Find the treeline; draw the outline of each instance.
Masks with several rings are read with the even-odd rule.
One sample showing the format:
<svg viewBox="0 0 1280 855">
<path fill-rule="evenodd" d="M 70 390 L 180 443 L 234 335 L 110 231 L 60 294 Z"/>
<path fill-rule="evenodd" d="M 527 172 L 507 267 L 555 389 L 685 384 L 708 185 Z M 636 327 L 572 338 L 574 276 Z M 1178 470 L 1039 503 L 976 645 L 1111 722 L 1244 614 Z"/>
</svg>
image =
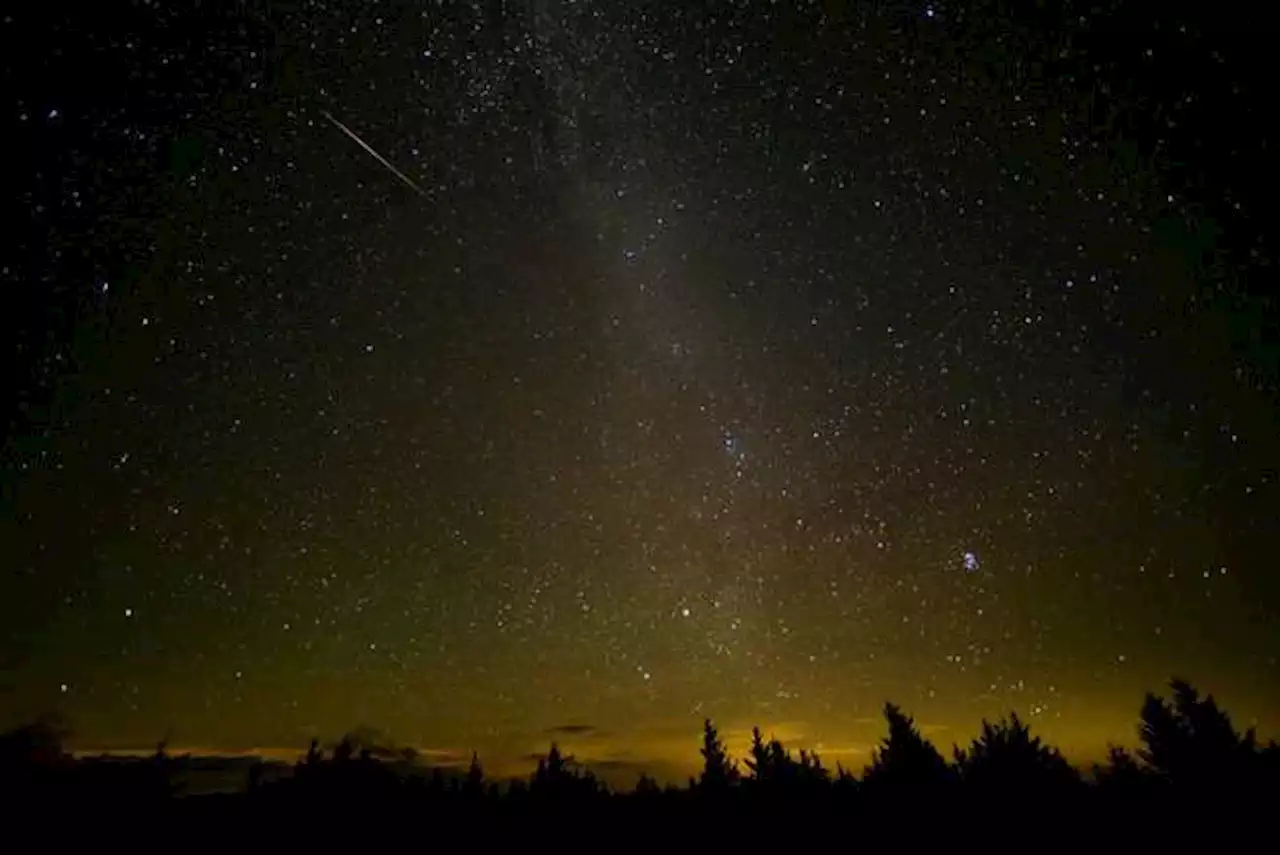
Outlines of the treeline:
<svg viewBox="0 0 1280 855">
<path fill-rule="evenodd" d="M 1243 806 L 1280 795 L 1280 750 L 1274 740 L 1260 746 L 1252 729 L 1239 733 L 1224 710 L 1184 681 L 1173 680 L 1169 699 L 1148 693 L 1140 712 L 1138 751 L 1113 746 L 1106 761 L 1082 772 L 1044 742 L 1015 714 L 996 722 L 984 722 L 979 737 L 947 758 L 897 705 L 885 704 L 887 732 L 861 775 L 838 764 L 831 769 L 816 752 L 790 749 L 756 729 L 746 758 L 732 759 L 713 722 L 704 722 L 701 771 L 683 786 L 665 785 L 643 775 L 633 791 L 615 792 L 553 743 L 528 780 L 500 781 L 489 778 L 475 754 L 466 772 L 423 767 L 414 757 L 345 739 L 328 752 L 315 741 L 288 774 L 269 775 L 266 763 L 250 767 L 241 792 L 181 798 L 180 775 L 192 758 L 172 757 L 162 744 L 151 758 L 117 762 L 73 759 L 63 748 L 64 735 L 47 721 L 16 729 L 0 737 L 0 764 L 7 801 L 68 806 L 109 804 L 121 812 L 171 809 L 198 817 L 249 818 L 258 823 L 291 818 L 300 822 L 332 816 L 429 818 L 470 821 L 559 819 L 630 824 L 644 830 L 717 818 L 785 817 L 809 822 L 927 810 L 935 817 L 1018 805 L 1020 818 L 1119 820 L 1144 804 L 1192 805 L 1202 814 L 1215 806 Z"/>
</svg>

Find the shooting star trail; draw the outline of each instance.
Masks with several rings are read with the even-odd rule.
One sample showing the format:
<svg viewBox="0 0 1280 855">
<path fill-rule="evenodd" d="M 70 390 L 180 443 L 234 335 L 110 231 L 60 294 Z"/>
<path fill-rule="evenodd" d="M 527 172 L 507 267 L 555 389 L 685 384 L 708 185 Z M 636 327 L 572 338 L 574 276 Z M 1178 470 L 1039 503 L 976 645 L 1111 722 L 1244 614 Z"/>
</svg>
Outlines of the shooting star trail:
<svg viewBox="0 0 1280 855">
<path fill-rule="evenodd" d="M 344 124 L 327 111 L 320 111 L 325 117 L 399 178 L 404 183 L 421 196 L 427 197 L 426 193 L 413 181 L 403 173 Z"/>
</svg>

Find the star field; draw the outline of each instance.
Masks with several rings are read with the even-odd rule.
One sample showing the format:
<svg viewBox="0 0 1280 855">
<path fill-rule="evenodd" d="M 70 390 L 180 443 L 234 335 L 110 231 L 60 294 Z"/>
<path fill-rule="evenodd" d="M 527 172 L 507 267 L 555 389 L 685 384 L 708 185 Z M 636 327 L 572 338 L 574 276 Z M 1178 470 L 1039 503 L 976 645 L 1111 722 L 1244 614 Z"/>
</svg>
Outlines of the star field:
<svg viewBox="0 0 1280 855">
<path fill-rule="evenodd" d="M 503 3 L 277 3 L 194 9 L 144 1 L 80 17 L 40 8 L 5 14 L 5 134 L 16 143 L 2 265 L 12 403 L 6 408 L 2 700 L 7 722 L 50 708 L 66 713 L 85 747 L 144 746 L 171 732 L 176 745 L 291 749 L 365 723 L 425 749 L 517 760 L 557 735 L 586 756 L 654 765 L 693 763 L 701 717 L 715 717 L 735 740 L 755 723 L 859 767 L 879 732 L 878 707 L 893 698 L 949 743 L 1010 708 L 1077 757 L 1131 738 L 1141 692 L 1184 674 L 1267 733 L 1277 730 L 1276 385 L 1274 310 L 1256 285 L 1274 255 L 1260 223 L 1271 179 L 1249 171 L 1267 149 L 1244 54 L 1199 19 L 1137 18 L 1109 7 L 1013 20 L 950 4 L 620 4 L 535 0 Z"/>
</svg>

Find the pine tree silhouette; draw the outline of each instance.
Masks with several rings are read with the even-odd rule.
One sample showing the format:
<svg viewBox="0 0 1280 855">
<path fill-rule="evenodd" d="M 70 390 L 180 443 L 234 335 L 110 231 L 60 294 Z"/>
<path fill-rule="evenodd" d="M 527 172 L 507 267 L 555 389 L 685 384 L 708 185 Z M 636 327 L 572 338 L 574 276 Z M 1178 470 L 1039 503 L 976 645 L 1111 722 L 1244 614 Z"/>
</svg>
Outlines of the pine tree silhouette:
<svg viewBox="0 0 1280 855">
<path fill-rule="evenodd" d="M 14 728 L 0 735 L 0 792 L 5 806 L 15 821 L 19 815 L 17 805 L 24 804 L 38 805 L 47 811 L 47 803 L 58 797 L 56 793 L 74 767 L 75 759 L 65 750 L 65 743 L 71 732 L 61 717 L 46 714 L 34 721 Z"/>
<path fill-rule="evenodd" d="M 835 777 L 832 783 L 833 791 L 838 795 L 845 797 L 849 797 L 856 793 L 861 783 L 856 776 L 842 765 L 838 763 L 836 767 Z"/>
<path fill-rule="evenodd" d="M 463 787 L 463 791 L 471 798 L 480 798 L 484 793 L 484 771 L 477 753 L 473 751 Z"/>
<path fill-rule="evenodd" d="M 1170 683 L 1173 697 L 1171 702 L 1148 692 L 1142 708 L 1139 735 L 1144 747 L 1137 754 L 1160 779 L 1181 785 L 1220 786 L 1241 780 L 1255 771 L 1258 758 L 1255 733 L 1252 728 L 1240 735 L 1234 728 L 1227 713 L 1221 710 L 1211 695 L 1201 698 L 1198 691 L 1184 680 L 1174 678 Z"/>
<path fill-rule="evenodd" d="M 753 739 L 747 764 L 753 786 L 799 796 L 829 783 L 829 775 L 817 754 L 801 749 L 797 760 L 776 737 L 766 743 L 758 726 L 752 733 Z"/>
<path fill-rule="evenodd" d="M 540 759 L 530 785 L 530 794 L 543 800 L 563 805 L 568 804 L 574 800 L 599 795 L 602 791 L 599 782 L 589 771 L 579 771 L 575 767 L 573 758 L 564 755 L 560 750 L 558 744 L 552 743 L 548 754 Z"/>
<path fill-rule="evenodd" d="M 758 783 L 773 779 L 771 746 L 765 742 L 759 727 L 753 727 L 752 734 L 752 744 L 749 750 L 750 758 L 746 762 L 746 766 L 750 771 L 752 780 Z"/>
<path fill-rule="evenodd" d="M 343 737 L 333 751 L 331 760 L 334 764 L 341 765 L 353 760 L 356 752 L 356 747 L 354 742 L 349 735 Z"/>
<path fill-rule="evenodd" d="M 956 749 L 956 766 L 964 783 L 983 789 L 998 789 L 1010 791 L 1042 790 L 1047 787 L 1063 787 L 1079 782 L 1078 774 L 1057 750 L 1043 744 L 1039 737 L 1033 737 L 1028 726 L 1015 713 L 995 724 L 983 720 L 981 733 L 967 752 Z"/>
<path fill-rule="evenodd" d="M 1280 745 L 1272 738 L 1266 745 L 1258 751 L 1256 769 L 1261 785 L 1274 788 L 1280 785 Z"/>
<path fill-rule="evenodd" d="M 646 773 L 642 773 L 639 777 L 636 784 L 634 792 L 638 795 L 651 795 L 662 792 L 656 780 L 651 776 Z"/>
<path fill-rule="evenodd" d="M 155 799 L 167 798 L 177 793 L 177 784 L 175 779 L 178 763 L 168 752 L 168 737 L 158 742 L 149 764 L 142 774 L 143 782 L 142 786 L 150 798 Z"/>
<path fill-rule="evenodd" d="M 883 708 L 888 729 L 861 782 L 840 765 L 830 775 L 818 754 L 802 748 L 794 753 L 754 727 L 744 781 L 711 720 L 703 721 L 701 772 L 684 792 L 671 785 L 664 790 L 647 774 L 641 776 L 632 795 L 613 794 L 554 742 L 531 777 L 502 786 L 487 780 L 475 751 L 464 774 L 446 774 L 404 762 L 414 755 L 352 732 L 327 754 L 316 739 L 296 762 L 293 776 L 270 774 L 267 764 L 251 766 L 242 800 L 175 799 L 172 784 L 202 769 L 187 756 L 172 758 L 163 741 L 150 758 L 78 760 L 63 749 L 57 729 L 32 724 L 0 736 L 0 783 L 16 794 L 8 804 L 49 803 L 74 799 L 148 805 L 149 810 L 185 809 L 203 804 L 214 810 L 251 810 L 258 816 L 347 811 L 361 816 L 390 811 L 454 811 L 466 823 L 545 814 L 563 822 L 587 816 L 680 829 L 702 817 L 721 817 L 754 834 L 763 816 L 776 824 L 822 822 L 869 805 L 879 819 L 901 809 L 908 818 L 928 798 L 930 815 L 957 821 L 990 805 L 1017 807 L 1018 815 L 1055 812 L 1042 820 L 1095 819 L 1105 830 L 1147 804 L 1161 804 L 1168 810 L 1194 809 L 1202 813 L 1218 804 L 1223 790 L 1241 812 L 1275 791 L 1280 779 L 1280 747 L 1273 741 L 1261 749 L 1251 729 L 1239 733 L 1211 696 L 1203 697 L 1185 681 L 1174 680 L 1170 700 L 1147 694 L 1141 720 L 1142 749 L 1135 754 L 1111 745 L 1106 762 L 1093 766 L 1097 787 L 1084 785 L 1075 769 L 1015 714 L 995 722 L 983 721 L 980 735 L 948 764 L 910 717 L 892 703 Z"/>
<path fill-rule="evenodd" d="M 873 755 L 872 765 L 867 768 L 863 782 L 868 789 L 881 791 L 908 788 L 930 791 L 945 785 L 952 777 L 948 764 L 933 744 L 922 736 L 911 717 L 903 713 L 899 707 L 891 703 L 885 703 L 884 714 L 890 732 Z"/>
<path fill-rule="evenodd" d="M 1100 786 L 1125 793 L 1136 792 L 1147 785 L 1149 778 L 1146 770 L 1128 750 L 1121 746 L 1109 745 L 1106 764 L 1094 764 L 1094 777 Z"/>
<path fill-rule="evenodd" d="M 69 758 L 63 746 L 70 735 L 70 729 L 62 718 L 53 714 L 44 714 L 31 723 L 18 726 L 0 736 L 0 765 L 6 768 L 26 768 L 37 767 L 52 768 L 64 763 Z"/>
<path fill-rule="evenodd" d="M 702 789 L 712 791 L 724 790 L 736 784 L 739 778 L 739 773 L 735 763 L 729 758 L 726 748 L 710 718 L 704 720 L 703 744 L 700 752 L 703 759 L 703 769 L 697 785 Z"/>
<path fill-rule="evenodd" d="M 534 774 L 533 786 L 552 786 L 559 783 L 569 774 L 562 754 L 557 743 L 553 742 L 546 756 L 539 759 L 537 768 Z"/>
<path fill-rule="evenodd" d="M 799 755 L 799 764 L 800 776 L 804 781 L 812 783 L 824 783 L 830 780 L 829 772 L 824 766 L 819 755 L 816 751 L 811 752 L 801 748 Z"/>
</svg>

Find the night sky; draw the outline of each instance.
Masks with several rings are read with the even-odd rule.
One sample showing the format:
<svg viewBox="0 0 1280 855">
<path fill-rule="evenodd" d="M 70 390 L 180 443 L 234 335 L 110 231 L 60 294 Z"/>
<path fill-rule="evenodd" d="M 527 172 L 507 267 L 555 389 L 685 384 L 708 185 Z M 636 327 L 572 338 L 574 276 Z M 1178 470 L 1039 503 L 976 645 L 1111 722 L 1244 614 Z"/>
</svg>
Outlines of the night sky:
<svg viewBox="0 0 1280 855">
<path fill-rule="evenodd" d="M 1276 188 L 1260 50 L 1238 17 L 1119 11 L 1106 3 L 997 14 L 995 4 L 496 2 L 151 2 L 20 4 L 0 21 L 6 163 L 0 305 L 5 361 L 0 677 L 3 724 L 58 710 L 84 749 L 147 747 L 166 735 L 180 749 L 290 752 L 364 724 L 446 760 L 477 750 L 495 768 L 512 768 L 552 739 L 603 768 L 675 774 L 696 763 L 701 717 L 713 717 L 737 746 L 751 724 L 861 770 L 889 698 L 905 706 L 944 749 L 1010 709 L 1077 760 L 1098 756 L 1108 740 L 1132 744 L 1142 693 L 1182 674 L 1269 736 L 1280 730 L 1280 586 L 1276 579 L 1277 393 L 1273 237 L 1261 227 Z"/>
</svg>

